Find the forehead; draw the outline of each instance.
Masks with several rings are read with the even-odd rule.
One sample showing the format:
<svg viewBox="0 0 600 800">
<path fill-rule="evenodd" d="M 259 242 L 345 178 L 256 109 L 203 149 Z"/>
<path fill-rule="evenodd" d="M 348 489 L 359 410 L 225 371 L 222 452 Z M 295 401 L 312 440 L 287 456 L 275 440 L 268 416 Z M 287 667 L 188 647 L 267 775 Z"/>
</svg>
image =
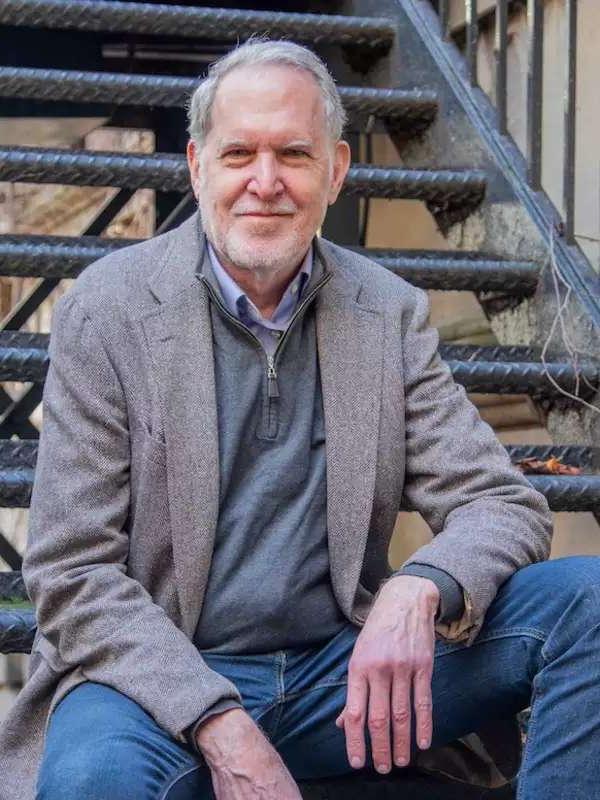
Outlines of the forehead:
<svg viewBox="0 0 600 800">
<path fill-rule="evenodd" d="M 218 139 L 248 135 L 303 136 L 313 136 L 322 134 L 325 120 L 323 99 L 319 87 L 310 73 L 284 65 L 261 65 L 236 68 L 226 75 L 219 84 L 211 112 L 211 127 L 210 134 Z"/>
</svg>

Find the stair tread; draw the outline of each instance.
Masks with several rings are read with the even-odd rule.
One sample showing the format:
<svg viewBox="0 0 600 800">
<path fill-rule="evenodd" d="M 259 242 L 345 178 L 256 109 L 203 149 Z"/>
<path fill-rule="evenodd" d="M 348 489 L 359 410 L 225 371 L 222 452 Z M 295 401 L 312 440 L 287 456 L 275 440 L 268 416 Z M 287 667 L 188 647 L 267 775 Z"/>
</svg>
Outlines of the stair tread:
<svg viewBox="0 0 600 800">
<path fill-rule="evenodd" d="M 469 252 L 375 249 L 349 247 L 376 261 L 394 273 L 423 288 L 455 290 L 501 291 L 506 294 L 527 295 L 535 290 L 540 270 L 538 263 L 519 260 L 502 259 L 496 256 Z M 90 263 L 115 250 L 142 241 L 137 239 L 123 239 L 89 236 L 76 237 L 0 234 L 0 275 L 43 277 L 74 278 Z"/>
<path fill-rule="evenodd" d="M 392 44 L 395 34 L 394 21 L 385 18 L 229 9 L 126 2 L 115 0 L 94 0 L 93 4 L 85 0 L 4 0 L 0 5 L 0 24 L 49 28 L 175 36 L 179 37 L 213 39 L 219 41 L 236 41 L 240 38 L 247 38 L 254 33 L 268 33 L 273 38 L 289 36 L 316 44 L 332 43 L 385 52 Z"/>
<path fill-rule="evenodd" d="M 500 394 L 528 394 L 534 397 L 554 397 L 561 394 L 546 376 L 546 371 L 556 383 L 567 391 L 574 392 L 579 378 L 579 396 L 583 398 L 592 397 L 598 388 L 600 363 L 589 359 L 581 362 L 577 370 L 568 360 L 546 359 L 546 365 L 536 358 L 538 354 L 534 348 L 518 348 L 507 346 L 456 345 L 441 343 L 439 347 L 440 355 L 444 358 L 457 382 L 463 384 L 469 392 L 492 392 Z M 1 331 L 0 336 L 0 380 L 44 382 L 49 362 L 48 348 L 49 334 L 14 331 Z M 524 360 L 515 360 L 518 355 Z"/>
<path fill-rule="evenodd" d="M 175 153 L 155 153 L 149 154 L 12 146 L 0 147 L 0 181 L 15 181 L 77 185 L 114 186 L 130 189 L 149 188 L 162 191 L 189 192 L 189 174 L 186 156 Z M 443 230 L 459 220 L 464 220 L 483 201 L 486 185 L 486 172 L 474 169 L 408 169 L 357 163 L 350 167 L 343 188 L 345 194 L 369 197 L 415 199 L 425 203 Z"/>
<path fill-rule="evenodd" d="M 199 83 L 197 78 L 143 74 L 114 73 L 71 70 L 0 66 L 0 97 L 85 103 L 109 103 L 113 105 L 132 105 L 160 107 L 185 107 L 191 94 Z M 434 91 L 419 89 L 405 90 L 339 86 L 338 91 L 348 112 L 370 114 L 386 120 L 393 129 L 400 128 L 417 133 L 425 128 L 433 121 L 437 108 L 437 97 Z"/>
<path fill-rule="evenodd" d="M 589 511 L 597 513 L 600 507 L 600 474 L 564 475 L 549 475 L 527 474 L 525 476 L 534 488 L 544 494 L 552 511 Z M 35 472 L 33 467 L 19 467 L 5 468 L 0 465 L 0 508 L 25 508 L 29 507 Z"/>
<path fill-rule="evenodd" d="M 504 446 L 512 461 L 533 457 L 540 460 L 546 460 L 553 456 L 565 464 L 589 470 L 591 474 L 600 473 L 600 447 L 585 445 L 547 444 L 543 445 L 533 444 L 521 444 L 515 445 L 505 444 Z M 0 439 L 0 469 L 11 469 L 35 468 L 38 451 L 38 439 L 6 440 Z"/>
</svg>

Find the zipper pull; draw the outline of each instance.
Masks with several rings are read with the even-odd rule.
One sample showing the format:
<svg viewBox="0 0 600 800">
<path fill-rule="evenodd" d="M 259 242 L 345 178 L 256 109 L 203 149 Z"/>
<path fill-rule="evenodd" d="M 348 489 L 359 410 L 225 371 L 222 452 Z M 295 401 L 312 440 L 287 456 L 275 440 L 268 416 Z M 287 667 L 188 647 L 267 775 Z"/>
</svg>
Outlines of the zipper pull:
<svg viewBox="0 0 600 800">
<path fill-rule="evenodd" d="M 268 398 L 279 398 L 279 389 L 277 379 L 277 375 L 272 357 L 268 356 Z"/>
</svg>

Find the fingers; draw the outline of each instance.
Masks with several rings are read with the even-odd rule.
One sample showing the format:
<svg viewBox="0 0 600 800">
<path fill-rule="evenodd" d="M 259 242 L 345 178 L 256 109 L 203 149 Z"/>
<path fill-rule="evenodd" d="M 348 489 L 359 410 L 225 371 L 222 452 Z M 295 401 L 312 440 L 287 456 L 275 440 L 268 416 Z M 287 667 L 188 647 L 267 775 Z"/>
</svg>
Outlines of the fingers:
<svg viewBox="0 0 600 800">
<path fill-rule="evenodd" d="M 349 667 L 346 705 L 340 716 L 344 727 L 348 760 L 351 766 L 355 768 L 362 768 L 365 764 L 365 746 L 364 731 L 368 694 L 368 686 L 365 678 L 360 674 L 354 674 Z"/>
<path fill-rule="evenodd" d="M 422 749 L 427 749 L 431 744 L 433 724 L 432 721 L 432 713 L 431 668 L 427 667 L 423 667 L 415 673 L 414 682 L 414 704 L 416 719 L 416 731 L 415 735 L 418 746 Z"/>
<path fill-rule="evenodd" d="M 397 672 L 394 676 L 392 685 L 391 704 L 394 762 L 396 766 L 403 767 L 409 764 L 410 756 L 411 728 L 410 689 L 410 676 Z"/>
<path fill-rule="evenodd" d="M 373 764 L 378 772 L 385 773 L 389 772 L 391 768 L 390 713 L 390 679 L 384 674 L 380 674 L 369 684 L 369 696 L 368 727 L 371 741 Z"/>
</svg>

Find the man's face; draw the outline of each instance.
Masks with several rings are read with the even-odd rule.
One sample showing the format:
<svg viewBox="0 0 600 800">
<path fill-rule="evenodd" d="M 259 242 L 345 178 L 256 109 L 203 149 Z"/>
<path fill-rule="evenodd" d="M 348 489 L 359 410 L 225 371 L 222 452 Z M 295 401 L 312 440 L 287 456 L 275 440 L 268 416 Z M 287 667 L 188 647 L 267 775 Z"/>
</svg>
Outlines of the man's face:
<svg viewBox="0 0 600 800">
<path fill-rule="evenodd" d="M 327 208 L 337 197 L 350 163 L 349 146 L 344 142 L 333 142 L 327 130 L 321 93 L 310 73 L 281 65 L 236 68 L 222 80 L 217 91 L 211 114 L 212 124 L 200 152 L 191 139 L 187 151 L 192 184 L 198 203 L 205 232 L 225 265 L 256 271 L 266 278 L 282 271 L 289 272 L 300 263 L 324 218 Z"/>
</svg>

